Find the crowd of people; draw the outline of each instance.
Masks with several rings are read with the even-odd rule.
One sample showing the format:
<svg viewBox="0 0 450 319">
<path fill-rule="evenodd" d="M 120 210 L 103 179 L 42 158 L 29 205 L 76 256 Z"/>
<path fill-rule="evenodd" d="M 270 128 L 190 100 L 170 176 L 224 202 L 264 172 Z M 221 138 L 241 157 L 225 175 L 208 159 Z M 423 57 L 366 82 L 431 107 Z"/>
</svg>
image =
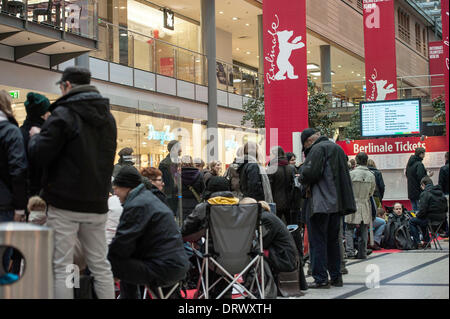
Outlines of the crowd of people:
<svg viewBox="0 0 450 319">
<path fill-rule="evenodd" d="M 314 283 L 301 289 L 343 287 L 343 275 L 348 273 L 344 262 L 350 258 L 366 259 L 373 249 L 392 248 L 414 249 L 429 244 L 427 225 L 431 221 L 442 221 L 448 237 L 448 223 L 445 219 L 448 208 L 448 153 L 439 174 L 439 185 L 434 185 L 422 162 L 426 150 L 418 147 L 407 164 L 408 194 L 414 211 L 409 212 L 398 202 L 392 207 L 382 207 L 385 188 L 382 174 L 366 153 L 362 152 L 350 161 L 342 148 L 313 128 L 304 129 L 301 138 L 305 160 L 300 164 L 294 153 L 286 153 L 280 146 L 272 147 L 268 163 L 256 143 L 248 142 L 237 150 L 235 159 L 222 174 L 223 164 L 217 160 L 205 165 L 204 160 L 185 154 L 178 140 L 169 141 L 167 149 L 168 154 L 157 167 L 136 168 L 132 148 L 127 147 L 118 152 L 119 161 L 114 165 L 117 143 L 117 129 L 108 102 L 90 82 L 90 70 L 77 67 L 66 68 L 58 84 L 63 96 L 51 104 L 45 96 L 30 92 L 25 103 L 27 117 L 20 129 L 12 111 L 10 95 L 0 90 L 0 222 L 28 222 L 49 227 L 54 233 L 53 271 L 55 298 L 74 298 L 74 290 L 66 286 L 67 266 L 76 262 L 87 275 L 92 276 L 96 298 L 115 299 L 115 283 L 120 282 L 120 298 L 141 298 L 142 286 L 165 287 L 186 279 L 192 268 L 188 243 L 201 243 L 206 225 L 206 206 L 260 203 L 264 210 L 261 221 L 265 229 L 263 239 L 269 266 L 276 280 L 278 273 L 295 271 L 307 261 Z M 0 248 L 1 258 L 0 277 L 20 273 L 20 257 L 11 249 Z M 287 225 L 298 225 L 302 230 L 305 248 L 297 246 L 288 230 Z"/>
</svg>

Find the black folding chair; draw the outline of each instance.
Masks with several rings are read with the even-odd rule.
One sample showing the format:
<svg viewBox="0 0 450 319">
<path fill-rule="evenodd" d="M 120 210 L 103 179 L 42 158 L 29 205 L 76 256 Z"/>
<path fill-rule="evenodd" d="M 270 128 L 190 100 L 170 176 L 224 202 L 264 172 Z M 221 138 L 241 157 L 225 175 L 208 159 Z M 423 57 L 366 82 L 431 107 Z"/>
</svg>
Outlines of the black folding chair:
<svg viewBox="0 0 450 319">
<path fill-rule="evenodd" d="M 445 221 L 445 220 L 441 221 L 429 221 L 427 226 L 426 229 L 427 232 L 431 233 L 430 240 L 424 248 L 425 249 L 426 249 L 431 246 L 431 242 L 433 242 L 436 250 L 438 250 L 438 245 L 440 250 L 442 250 L 442 248 L 440 244 L 438 239 L 439 235 L 439 232 L 444 225 Z"/>
<path fill-rule="evenodd" d="M 207 218 L 205 252 L 200 270 L 200 279 L 203 292 L 198 298 L 210 299 L 210 290 L 223 280 L 229 284 L 224 289 L 218 292 L 217 300 L 221 298 L 226 292 L 234 287 L 253 299 L 265 299 L 265 285 L 264 256 L 262 240 L 262 231 L 261 216 L 262 208 L 260 204 L 248 204 L 244 205 L 208 205 L 206 213 Z M 219 278 L 210 286 L 210 271 L 214 271 Z M 245 280 L 248 286 L 237 281 L 247 275 L 250 280 Z M 210 250 L 211 238 L 213 251 Z"/>
</svg>

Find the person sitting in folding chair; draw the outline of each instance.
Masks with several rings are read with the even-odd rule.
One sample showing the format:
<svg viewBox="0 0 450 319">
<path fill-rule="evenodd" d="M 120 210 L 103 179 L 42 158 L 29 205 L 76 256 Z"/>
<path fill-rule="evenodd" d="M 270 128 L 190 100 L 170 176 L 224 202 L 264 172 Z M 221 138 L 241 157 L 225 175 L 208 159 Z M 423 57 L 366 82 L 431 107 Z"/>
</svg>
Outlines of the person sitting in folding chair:
<svg viewBox="0 0 450 319">
<path fill-rule="evenodd" d="M 109 247 L 108 257 L 115 278 L 120 279 L 120 299 L 140 299 L 140 293 L 138 285 L 145 285 L 152 289 L 170 287 L 184 279 L 189 268 L 189 261 L 184 248 L 181 235 L 173 217 L 173 212 L 165 205 L 150 191 L 145 188 L 139 173 L 133 166 L 124 166 L 113 181 L 113 191 L 119 198 L 123 206 L 123 212 L 115 235 Z"/>
<path fill-rule="evenodd" d="M 419 205 L 419 211 L 416 216 L 409 221 L 411 234 L 420 248 L 419 228 L 421 229 L 423 237 L 423 242 L 422 247 L 427 247 L 430 241 L 430 239 L 427 227 L 430 223 L 436 223 L 440 228 L 445 220 L 446 214 L 448 208 L 447 201 L 440 185 L 433 186 L 432 180 L 427 175 L 421 179 L 421 187 L 423 191 L 420 196 Z M 439 229 L 435 230 L 439 232 Z"/>
</svg>

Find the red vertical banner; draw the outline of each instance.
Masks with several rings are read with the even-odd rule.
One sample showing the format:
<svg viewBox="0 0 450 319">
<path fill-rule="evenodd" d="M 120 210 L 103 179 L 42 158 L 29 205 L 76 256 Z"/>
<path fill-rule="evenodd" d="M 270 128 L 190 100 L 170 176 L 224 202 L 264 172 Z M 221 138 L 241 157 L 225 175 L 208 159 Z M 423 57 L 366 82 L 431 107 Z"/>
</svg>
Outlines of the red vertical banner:
<svg viewBox="0 0 450 319">
<path fill-rule="evenodd" d="M 306 32 L 306 0 L 263 0 L 263 28 L 264 36 L 263 40 L 264 52 L 264 76 L 266 147 L 267 154 L 272 146 L 279 145 L 286 151 L 292 151 L 292 133 L 302 131 L 308 127 L 307 67 Z"/>
<path fill-rule="evenodd" d="M 395 17 L 394 0 L 363 0 L 364 41 L 365 51 L 366 101 L 372 101 L 393 100 L 397 99 L 397 83 L 396 60 L 395 23 Z"/>
<path fill-rule="evenodd" d="M 446 127 L 447 137 L 449 134 L 449 0 L 441 0 L 442 24 L 442 33 L 444 45 L 444 57 L 445 61 L 444 68 L 445 89 L 446 115 Z M 447 150 L 449 146 L 449 140 L 447 139 Z"/>
<path fill-rule="evenodd" d="M 431 89 L 431 95 L 432 99 L 434 99 L 445 94 L 445 86 L 443 73 L 444 73 L 442 66 L 445 64 L 444 50 L 444 46 L 443 41 L 437 41 L 433 42 L 429 42 L 428 49 L 429 47 L 429 69 Z"/>
</svg>

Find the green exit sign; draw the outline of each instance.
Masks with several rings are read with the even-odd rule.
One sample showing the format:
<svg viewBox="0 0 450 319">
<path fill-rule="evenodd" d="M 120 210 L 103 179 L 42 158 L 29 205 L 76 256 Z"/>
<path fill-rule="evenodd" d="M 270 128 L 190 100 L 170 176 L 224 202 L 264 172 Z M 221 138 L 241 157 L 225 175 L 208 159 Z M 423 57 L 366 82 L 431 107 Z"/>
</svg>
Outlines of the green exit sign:
<svg viewBox="0 0 450 319">
<path fill-rule="evenodd" d="M 19 91 L 9 91 L 9 93 L 12 99 L 19 99 Z"/>
</svg>

